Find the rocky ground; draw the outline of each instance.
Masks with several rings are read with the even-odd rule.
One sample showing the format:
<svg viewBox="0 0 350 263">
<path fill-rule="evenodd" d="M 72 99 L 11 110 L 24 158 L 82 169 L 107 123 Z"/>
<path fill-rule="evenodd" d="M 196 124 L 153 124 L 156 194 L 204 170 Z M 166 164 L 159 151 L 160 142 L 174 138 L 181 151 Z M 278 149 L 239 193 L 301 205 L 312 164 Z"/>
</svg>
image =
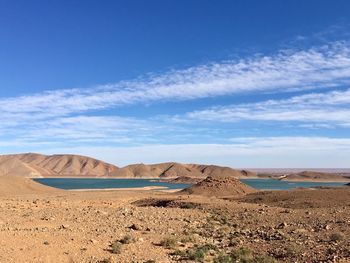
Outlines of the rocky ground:
<svg viewBox="0 0 350 263">
<path fill-rule="evenodd" d="M 214 262 L 218 263 L 237 262 L 350 262 L 350 244 L 349 240 L 350 228 L 350 189 L 337 190 L 323 189 L 319 190 L 279 191 L 262 193 L 253 193 L 243 198 L 232 198 L 218 199 L 214 197 L 202 197 L 152 191 L 105 191 L 83 192 L 65 192 L 45 194 L 4 196 L 0 198 L 0 262 L 128 262 Z M 323 198 L 329 201 L 320 202 Z"/>
</svg>

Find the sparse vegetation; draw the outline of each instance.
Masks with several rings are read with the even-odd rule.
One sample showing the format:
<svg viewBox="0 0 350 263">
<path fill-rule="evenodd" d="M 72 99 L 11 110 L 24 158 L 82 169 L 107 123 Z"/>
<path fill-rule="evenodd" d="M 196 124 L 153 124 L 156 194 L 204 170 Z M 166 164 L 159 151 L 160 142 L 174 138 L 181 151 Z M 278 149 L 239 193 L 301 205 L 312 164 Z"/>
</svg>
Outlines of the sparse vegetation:
<svg viewBox="0 0 350 263">
<path fill-rule="evenodd" d="M 254 256 L 252 251 L 248 248 L 242 247 L 233 252 L 232 255 L 232 261 L 222 261 L 222 263 L 231 262 L 242 263 L 274 263 L 277 261 L 273 258 L 268 256 Z M 217 261 L 217 263 L 221 263 L 220 261 Z"/>
<path fill-rule="evenodd" d="M 120 254 L 122 250 L 122 243 L 119 243 L 121 242 L 117 240 L 115 241 L 111 244 L 111 252 L 114 254 Z"/>
<path fill-rule="evenodd" d="M 193 248 L 185 250 L 178 250 L 180 249 L 175 250 L 172 254 L 173 256 L 177 256 L 183 259 L 187 259 L 199 262 L 203 262 L 207 253 L 211 250 L 217 251 L 219 249 L 214 245 L 209 243 L 207 244 L 206 244 L 199 246 L 198 245 Z"/>
<path fill-rule="evenodd" d="M 185 250 L 180 250 L 179 249 L 175 250 L 172 254 L 172 255 L 182 257 L 186 257 L 187 253 L 187 251 Z"/>
<path fill-rule="evenodd" d="M 259 256 L 261 257 L 257 257 L 254 259 L 254 263 L 276 263 L 277 261 L 273 258 L 269 256 Z"/>
<path fill-rule="evenodd" d="M 193 243 L 197 241 L 197 238 L 193 235 L 187 235 L 183 237 L 180 239 L 180 242 L 185 243 L 193 242 L 191 243 Z"/>
<path fill-rule="evenodd" d="M 135 242 L 135 239 L 130 235 L 125 235 L 120 241 L 121 244 L 129 244 Z"/>
<path fill-rule="evenodd" d="M 232 263 L 234 262 L 231 256 L 229 255 L 224 254 L 220 254 L 220 255 L 215 258 L 214 257 L 213 263 Z"/>
<path fill-rule="evenodd" d="M 252 251 L 248 248 L 242 247 L 241 248 L 234 250 L 232 254 L 232 259 L 233 257 L 234 262 L 245 263 L 253 263 L 254 258 L 253 255 Z"/>
<path fill-rule="evenodd" d="M 345 238 L 344 234 L 343 234 L 339 232 L 335 232 L 337 233 L 332 233 L 330 236 L 330 240 L 336 242 L 338 242 L 344 240 Z"/>
<path fill-rule="evenodd" d="M 160 245 L 168 249 L 174 249 L 177 245 L 177 239 L 174 237 L 168 237 L 164 239 L 160 242 Z"/>
<path fill-rule="evenodd" d="M 129 243 L 135 242 L 135 240 L 132 236 L 128 235 L 125 235 L 122 239 L 118 240 L 116 240 L 110 245 L 111 249 L 111 252 L 114 254 L 120 254 L 122 250 L 122 245 L 127 244 L 131 244 Z"/>
<path fill-rule="evenodd" d="M 185 203 L 181 203 L 179 206 L 179 208 L 186 209 L 194 209 L 198 206 L 196 204 L 187 202 Z"/>
<path fill-rule="evenodd" d="M 203 261 L 205 257 L 205 252 L 202 248 L 198 247 L 196 248 L 194 248 L 190 250 L 189 249 L 187 253 L 188 259 L 193 260 L 199 262 L 203 262 Z"/>
<path fill-rule="evenodd" d="M 230 247 L 234 247 L 238 245 L 239 243 L 235 237 L 231 237 L 233 238 L 230 238 L 228 246 L 229 245 Z"/>
<path fill-rule="evenodd" d="M 290 243 L 286 249 L 285 254 L 284 256 L 287 257 L 295 257 L 297 256 L 301 253 L 302 249 L 303 248 L 299 247 L 301 246 L 294 243 Z"/>
<path fill-rule="evenodd" d="M 205 245 L 198 247 L 206 253 L 210 250 L 212 250 L 217 251 L 218 249 L 216 245 L 209 243 L 205 244 L 203 244 Z"/>
</svg>

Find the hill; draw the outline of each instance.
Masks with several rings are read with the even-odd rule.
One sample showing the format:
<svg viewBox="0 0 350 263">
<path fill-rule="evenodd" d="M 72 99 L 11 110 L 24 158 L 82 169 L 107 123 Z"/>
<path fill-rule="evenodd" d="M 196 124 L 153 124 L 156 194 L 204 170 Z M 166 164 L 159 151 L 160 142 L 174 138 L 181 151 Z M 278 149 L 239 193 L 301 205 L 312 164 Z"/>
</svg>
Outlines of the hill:
<svg viewBox="0 0 350 263">
<path fill-rule="evenodd" d="M 120 168 L 114 165 L 106 163 L 102 161 L 88 157 L 77 155 L 50 155 L 50 156 L 32 153 L 25 154 L 5 155 L 0 156 L 0 176 L 18 176 L 35 178 L 40 177 L 105 177 L 128 178 L 173 178 L 182 177 L 199 178 L 203 179 L 209 176 L 230 176 L 240 178 L 254 178 L 257 174 L 244 170 L 236 170 L 231 168 L 212 165 L 188 164 L 183 164 L 172 162 L 156 164 L 133 164 Z"/>
<path fill-rule="evenodd" d="M 205 179 L 190 187 L 180 191 L 181 194 L 183 194 L 209 196 L 224 197 L 228 196 L 233 197 L 237 197 L 245 195 L 251 193 L 257 192 L 257 190 L 245 184 L 240 182 L 238 179 L 231 176 L 210 176 Z"/>
<path fill-rule="evenodd" d="M 28 178 L 19 177 L 15 176 L 0 176 L 0 196 L 20 195 L 33 194 L 37 194 L 44 193 L 42 194 L 51 193 L 59 193 L 65 190 L 60 190 L 39 184 Z"/>
<path fill-rule="evenodd" d="M 84 176 L 99 177 L 108 176 L 116 172 L 119 168 L 113 165 L 88 157 L 76 155 L 53 155 L 49 156 L 30 153 L 25 154 L 7 155 L 0 156 L 0 175 L 6 176 L 10 176 L 14 175 L 33 178 L 38 177 L 61 176 Z"/>
<path fill-rule="evenodd" d="M 164 182 L 172 183 L 185 184 L 195 184 L 203 180 L 203 178 L 191 177 L 177 177 L 175 178 L 163 179 Z"/>
<path fill-rule="evenodd" d="M 126 166 L 120 169 L 113 175 L 117 177 L 132 177 L 155 178 L 175 178 L 179 177 L 204 178 L 208 176 L 231 176 L 239 178 L 255 178 L 256 174 L 255 173 L 243 170 L 236 170 L 229 167 L 224 167 L 213 165 L 187 164 L 183 164 L 172 162 L 167 163 L 153 164 L 150 165 L 142 164 L 135 164 Z"/>
<path fill-rule="evenodd" d="M 164 178 L 187 177 L 203 177 L 202 173 L 196 169 L 191 168 L 189 165 L 169 162 L 170 163 L 150 164 L 152 165 L 140 164 L 133 164 L 122 168 L 117 172 L 116 176 L 125 177 L 125 175 L 129 175 L 131 177 L 137 177 L 160 178 Z"/>
<path fill-rule="evenodd" d="M 280 178 L 282 179 L 279 180 L 288 181 L 321 181 L 319 182 L 325 181 L 323 182 L 330 181 L 349 181 L 350 179 L 349 178 L 339 174 L 329 173 L 320 172 L 308 171 L 302 171 L 304 172 L 288 174 Z"/>
</svg>

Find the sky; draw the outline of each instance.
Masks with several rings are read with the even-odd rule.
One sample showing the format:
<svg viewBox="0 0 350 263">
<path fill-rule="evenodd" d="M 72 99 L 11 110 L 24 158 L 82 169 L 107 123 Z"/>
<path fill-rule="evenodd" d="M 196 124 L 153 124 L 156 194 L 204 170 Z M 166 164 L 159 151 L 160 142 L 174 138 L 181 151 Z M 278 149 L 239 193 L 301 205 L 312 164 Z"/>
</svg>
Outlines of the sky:
<svg viewBox="0 0 350 263">
<path fill-rule="evenodd" d="M 266 1 L 250 0 L 150 0 L 86 1 L 68 0 L 0 0 L 0 154 L 31 152 L 47 154 L 66 153 L 90 156 L 121 166 L 133 163 L 154 163 L 171 161 L 222 165 L 239 168 L 350 168 L 350 2 L 346 0 L 270 0 Z"/>
</svg>

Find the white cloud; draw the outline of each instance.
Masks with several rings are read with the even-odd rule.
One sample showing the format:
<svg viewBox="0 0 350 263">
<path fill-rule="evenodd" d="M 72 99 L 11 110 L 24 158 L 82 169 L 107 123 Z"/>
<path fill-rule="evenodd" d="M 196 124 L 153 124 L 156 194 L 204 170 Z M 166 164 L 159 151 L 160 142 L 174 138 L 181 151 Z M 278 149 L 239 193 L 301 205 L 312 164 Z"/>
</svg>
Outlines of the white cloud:
<svg viewBox="0 0 350 263">
<path fill-rule="evenodd" d="M 161 74 L 151 74 L 146 77 L 130 81 L 123 81 L 113 84 L 92 88 L 48 91 L 38 94 L 9 98 L 0 99 L 0 120 L 5 122 L 14 119 L 23 120 L 37 118 L 45 118 L 55 116 L 63 116 L 68 114 L 91 110 L 101 109 L 134 103 L 145 103 L 166 100 L 186 100 L 247 92 L 283 92 L 296 89 L 301 90 L 328 87 L 335 87 L 350 83 L 350 53 L 349 42 L 334 42 L 329 45 L 300 51 L 282 51 L 270 56 L 256 57 L 234 61 L 229 61 L 193 67 L 183 70 L 174 70 Z"/>
<path fill-rule="evenodd" d="M 192 112 L 179 118 L 190 121 L 191 127 L 175 123 L 171 117 L 167 120 L 160 118 L 142 119 L 104 115 L 95 111 L 133 104 L 142 104 L 169 101 L 192 100 L 202 98 L 251 92 L 278 93 L 294 90 L 307 90 L 327 88 L 339 89 L 350 83 L 350 48 L 348 42 L 334 42 L 329 45 L 298 51 L 282 51 L 270 56 L 258 56 L 237 61 L 228 61 L 193 67 L 183 70 L 174 70 L 160 74 L 151 74 L 143 78 L 90 88 L 86 88 L 48 91 L 36 94 L 7 98 L 0 98 L 0 138 L 4 141 L 2 146 L 12 146 L 3 139 L 8 138 L 16 145 L 51 144 L 52 148 L 59 141 L 63 146 L 75 141 L 74 145 L 98 142 L 106 144 L 113 142 L 123 144 L 158 143 L 168 141 L 191 141 L 197 135 L 202 138 L 214 130 L 219 138 L 222 134 L 219 128 L 197 125 L 196 120 L 223 121 L 257 120 L 268 121 L 288 121 L 321 122 L 311 127 L 325 127 L 331 122 L 345 126 L 350 124 L 350 90 L 308 94 L 283 100 L 271 100 L 263 102 L 211 108 Z M 171 160 L 170 155 L 166 153 L 166 149 L 177 158 L 183 160 L 203 157 L 205 161 L 217 153 L 217 158 L 227 159 L 224 154 L 235 156 L 232 147 L 240 150 L 239 154 L 246 154 L 251 151 L 239 144 L 210 146 L 206 144 L 201 149 L 198 144 L 190 150 L 180 143 L 179 148 L 166 145 L 164 149 L 159 149 L 159 158 Z M 122 148 L 126 151 L 125 158 L 135 157 L 135 161 L 140 160 L 136 150 L 143 152 L 146 159 L 157 154 L 157 148 L 146 147 L 140 148 Z"/>
<path fill-rule="evenodd" d="M 307 137 L 245 137 L 241 138 L 234 138 L 230 144 L 183 144 L 171 145 L 167 144 L 157 145 L 147 145 L 131 147 L 69 147 L 52 149 L 43 151 L 46 153 L 64 153 L 87 154 L 110 162 L 120 166 L 126 165 L 132 163 L 154 163 L 172 161 L 187 163 L 202 163 L 224 165 L 233 167 L 268 168 L 274 167 L 287 168 L 330 168 L 334 167 L 345 168 L 349 167 L 348 158 L 350 151 L 350 138 Z"/>
<path fill-rule="evenodd" d="M 349 128 L 350 122 L 350 90 L 336 91 L 325 93 L 313 93 L 280 100 L 270 100 L 262 102 L 227 106 L 215 107 L 203 110 L 191 112 L 181 116 L 161 116 L 149 119 L 139 119 L 130 117 L 83 115 L 56 117 L 26 122 L 24 130 L 16 126 L 2 125 L 0 129 L 0 136 L 10 134 L 14 139 L 18 139 L 24 142 L 42 142 L 55 144 L 60 140 L 62 144 L 69 143 L 110 143 L 122 145 L 128 144 L 135 145 L 145 143 L 159 143 L 173 141 L 180 143 L 192 141 L 196 138 L 205 141 L 209 139 L 214 142 L 227 140 L 228 132 L 211 124 L 222 122 L 257 121 L 272 122 L 270 121 L 299 122 L 298 127 L 305 129 L 329 129 L 339 125 Z M 280 127 L 281 131 L 289 127 Z M 198 122 L 203 120 L 208 122 Z"/>
<path fill-rule="evenodd" d="M 191 112 L 187 114 L 187 118 L 194 120 L 195 119 L 211 121 L 234 122 L 242 120 L 275 121 L 280 121 L 315 122 L 325 122 L 325 125 L 329 125 L 329 122 L 341 125 L 348 125 L 350 118 L 350 89 L 343 91 L 334 91 L 326 93 L 315 93 L 298 96 L 293 97 L 289 99 L 275 100 L 270 100 L 263 102 L 245 104 L 214 107 L 207 109 Z"/>
<path fill-rule="evenodd" d="M 54 144 L 61 141 L 61 144 L 70 143 L 76 144 L 85 142 L 94 143 L 103 142 L 124 144 L 125 143 L 132 143 L 131 136 L 137 134 L 141 137 L 149 131 L 151 127 L 151 123 L 146 121 L 123 117 L 113 116 L 87 116 L 77 115 L 79 116 L 65 117 L 61 117 L 42 120 L 31 123 L 27 123 L 25 129 L 15 127 L 9 128 L 5 131 L 0 131 L 0 136 L 10 133 L 13 138 L 19 139 L 23 142 L 33 143 L 44 142 Z M 157 125 L 152 125 L 152 128 L 157 128 Z"/>
</svg>

